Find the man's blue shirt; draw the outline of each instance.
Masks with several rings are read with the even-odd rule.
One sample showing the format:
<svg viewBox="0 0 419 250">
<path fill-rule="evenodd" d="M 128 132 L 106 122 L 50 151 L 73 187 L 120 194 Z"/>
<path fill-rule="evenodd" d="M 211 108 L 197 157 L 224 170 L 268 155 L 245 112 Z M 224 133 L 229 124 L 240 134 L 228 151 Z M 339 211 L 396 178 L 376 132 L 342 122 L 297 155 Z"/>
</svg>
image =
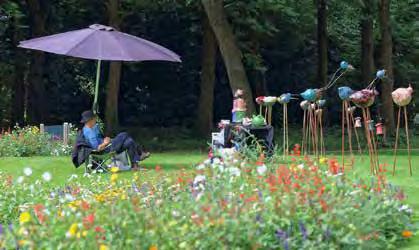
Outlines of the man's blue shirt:
<svg viewBox="0 0 419 250">
<path fill-rule="evenodd" d="M 85 126 L 83 128 L 83 134 L 86 139 L 91 146 L 95 149 L 98 149 L 99 145 L 103 143 L 103 139 L 99 129 L 98 125 L 93 126 L 95 127 L 89 128 Z"/>
</svg>

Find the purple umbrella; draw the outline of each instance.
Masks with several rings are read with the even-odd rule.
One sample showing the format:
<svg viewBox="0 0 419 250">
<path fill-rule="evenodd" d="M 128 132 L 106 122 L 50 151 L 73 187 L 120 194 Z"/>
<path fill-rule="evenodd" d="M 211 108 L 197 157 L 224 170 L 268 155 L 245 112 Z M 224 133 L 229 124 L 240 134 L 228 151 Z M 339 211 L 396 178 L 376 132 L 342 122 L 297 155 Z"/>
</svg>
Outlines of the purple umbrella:
<svg viewBox="0 0 419 250">
<path fill-rule="evenodd" d="M 114 30 L 114 28 L 98 24 L 94 24 L 85 29 L 67 32 L 49 36 L 42 37 L 20 42 L 19 47 L 24 48 L 38 50 L 63 55 L 81 58 L 98 60 L 95 91 L 93 108 L 96 112 L 97 106 L 101 64 L 101 60 L 116 61 L 164 61 L 181 62 L 180 56 L 173 52 L 159 45 L 143 39 L 124 33 Z"/>
</svg>

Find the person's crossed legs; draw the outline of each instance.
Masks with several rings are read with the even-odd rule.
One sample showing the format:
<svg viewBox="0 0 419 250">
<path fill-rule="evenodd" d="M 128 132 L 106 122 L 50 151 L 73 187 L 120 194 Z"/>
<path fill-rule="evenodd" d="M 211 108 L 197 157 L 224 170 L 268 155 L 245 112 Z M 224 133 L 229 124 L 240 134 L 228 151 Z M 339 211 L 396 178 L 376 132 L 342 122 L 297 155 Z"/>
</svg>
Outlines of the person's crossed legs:
<svg viewBox="0 0 419 250">
<path fill-rule="evenodd" d="M 142 160 L 147 159 L 145 158 L 149 157 L 150 153 L 141 151 L 138 146 L 132 138 L 125 132 L 121 132 L 123 133 L 119 133 L 116 137 L 112 139 L 112 150 L 118 153 L 122 152 L 127 151 L 133 166 L 133 170 L 138 168 L 138 163 Z"/>
</svg>

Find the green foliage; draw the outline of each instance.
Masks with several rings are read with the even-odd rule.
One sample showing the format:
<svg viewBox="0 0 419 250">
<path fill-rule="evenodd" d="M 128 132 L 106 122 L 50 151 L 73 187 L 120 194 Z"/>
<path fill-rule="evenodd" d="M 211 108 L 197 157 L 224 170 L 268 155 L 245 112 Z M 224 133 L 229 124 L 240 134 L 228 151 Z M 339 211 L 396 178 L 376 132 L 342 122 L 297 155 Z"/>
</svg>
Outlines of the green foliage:
<svg viewBox="0 0 419 250">
<path fill-rule="evenodd" d="M 123 64 L 119 108 L 122 125 L 139 125 L 147 127 L 168 127 L 177 126 L 190 128 L 194 122 L 199 93 L 202 45 L 202 11 L 200 1 L 182 0 L 168 0 L 148 1 L 129 0 L 121 1 L 120 14 L 122 31 L 154 41 L 167 47 L 181 55 L 183 64 L 175 64 L 152 62 Z M 314 0 L 263 0 L 241 1 L 225 0 L 224 4 L 235 35 L 242 52 L 247 72 L 254 91 L 260 94 L 266 90 L 268 95 L 279 95 L 285 92 L 300 93 L 306 88 L 319 86 L 316 80 L 317 57 L 316 52 L 316 6 Z M 78 120 L 80 112 L 91 107 L 93 81 L 95 74 L 95 62 L 68 58 L 55 55 L 47 55 L 44 79 L 47 88 L 48 123 L 74 122 Z M 0 6 L 0 14 L 10 18 L 0 20 L 0 119 L 2 126 L 9 126 L 11 122 L 10 115 L 13 111 L 13 96 L 14 76 L 22 71 L 26 75 L 32 52 L 16 49 L 18 41 L 31 38 L 30 29 L 32 24 L 25 1 L 7 1 Z M 343 83 L 357 88 L 366 84 L 360 82 L 360 22 L 367 14 L 377 20 L 377 0 L 329 0 L 328 5 L 329 66 L 331 74 L 342 59 L 349 60 L 358 70 L 347 77 Z M 419 54 L 419 23 L 416 19 L 419 7 L 416 0 L 391 1 L 392 28 L 394 41 L 394 58 L 396 87 L 412 82 L 417 87 L 415 79 L 419 78 L 418 62 Z M 107 23 L 106 4 L 102 1 L 76 0 L 50 0 L 46 32 L 52 34 L 86 27 L 93 23 Z M 215 121 L 229 116 L 231 93 L 222 61 L 218 59 L 216 69 L 215 110 Z M 101 80 L 100 106 L 102 111 L 106 97 L 107 63 L 104 64 Z M 334 109 L 338 102 L 335 92 L 330 92 L 330 118 L 332 124 L 340 119 Z M 299 105 L 290 105 L 290 113 L 297 114 L 289 119 L 294 123 L 301 123 Z M 379 48 L 379 28 L 375 20 L 375 49 Z M 366 13 L 364 5 L 368 2 L 372 3 L 371 13 Z M 16 60 L 24 65 L 20 70 L 16 66 Z M 419 98 L 413 98 L 417 103 Z"/>
<path fill-rule="evenodd" d="M 69 137 L 70 141 L 69 145 L 63 145 L 62 141 L 58 138 L 52 138 L 50 134 L 40 132 L 38 127 L 25 127 L 23 128 L 17 127 L 12 131 L 3 133 L 0 138 L 0 157 L 16 157 L 39 156 L 56 156 L 69 155 L 77 133 L 72 129 Z"/>
</svg>

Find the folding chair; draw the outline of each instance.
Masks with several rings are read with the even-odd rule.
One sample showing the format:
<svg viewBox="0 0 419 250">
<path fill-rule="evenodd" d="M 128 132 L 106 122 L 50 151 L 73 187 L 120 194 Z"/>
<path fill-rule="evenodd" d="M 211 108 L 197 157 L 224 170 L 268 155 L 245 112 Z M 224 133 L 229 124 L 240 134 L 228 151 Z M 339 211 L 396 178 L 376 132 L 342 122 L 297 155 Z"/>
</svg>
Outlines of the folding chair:
<svg viewBox="0 0 419 250">
<path fill-rule="evenodd" d="M 128 155 L 126 151 L 118 154 L 117 152 L 113 151 L 109 152 L 105 150 L 99 151 L 94 150 L 89 156 L 85 164 L 85 173 L 97 172 L 101 172 L 105 173 L 109 171 L 111 167 L 118 167 L 120 171 L 126 171 L 131 169 L 131 162 Z"/>
</svg>

